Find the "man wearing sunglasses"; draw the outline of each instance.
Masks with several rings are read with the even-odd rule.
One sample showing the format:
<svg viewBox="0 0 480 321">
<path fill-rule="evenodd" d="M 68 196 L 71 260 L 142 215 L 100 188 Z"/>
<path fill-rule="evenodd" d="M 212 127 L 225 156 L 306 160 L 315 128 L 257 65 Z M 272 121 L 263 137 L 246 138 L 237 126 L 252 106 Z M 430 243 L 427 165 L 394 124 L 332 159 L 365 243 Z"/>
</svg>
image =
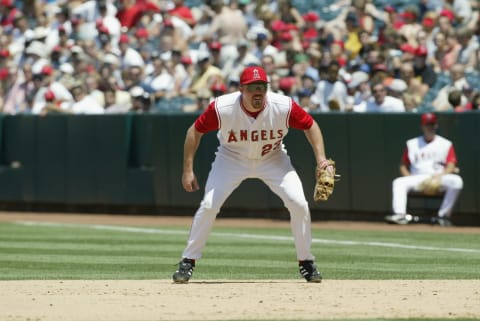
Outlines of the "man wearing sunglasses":
<svg viewBox="0 0 480 321">
<path fill-rule="evenodd" d="M 258 66 L 248 66 L 241 73 L 239 91 L 217 97 L 197 119 L 187 131 L 184 147 L 184 156 L 182 182 L 184 189 L 188 192 L 197 191 L 199 187 L 193 168 L 194 157 L 202 136 L 209 131 L 218 130 L 217 134 L 220 144 L 206 183 L 204 197 L 194 217 L 188 241 L 177 270 L 173 275 L 173 282 L 178 283 L 187 283 L 192 275 L 196 260 L 200 258 L 215 219 L 223 204 L 230 194 L 247 178 L 259 178 L 276 194 L 280 197 L 290 214 L 292 231 L 301 275 L 309 282 L 321 282 L 322 278 L 316 267 L 311 250 L 311 221 L 309 207 L 305 197 L 300 179 L 292 165 L 282 141 L 290 128 L 303 130 L 313 150 L 318 167 L 333 171 L 333 167 L 327 164 L 322 133 L 316 121 L 295 102 L 289 97 L 267 91 L 268 82 L 265 70 Z"/>
</svg>

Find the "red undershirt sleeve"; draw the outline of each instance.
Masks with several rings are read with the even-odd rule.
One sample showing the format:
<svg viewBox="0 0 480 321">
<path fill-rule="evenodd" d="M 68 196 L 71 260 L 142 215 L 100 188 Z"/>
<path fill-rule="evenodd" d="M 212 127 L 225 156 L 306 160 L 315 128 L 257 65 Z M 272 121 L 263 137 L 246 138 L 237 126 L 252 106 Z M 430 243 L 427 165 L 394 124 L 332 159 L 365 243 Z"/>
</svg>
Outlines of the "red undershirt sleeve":
<svg viewBox="0 0 480 321">
<path fill-rule="evenodd" d="M 196 119 L 194 124 L 196 130 L 202 133 L 207 133 L 207 132 L 219 129 L 219 122 L 217 113 L 215 107 L 215 101 L 212 101 L 204 112 Z"/>
<path fill-rule="evenodd" d="M 451 145 L 447 155 L 446 163 L 448 164 L 449 163 L 457 164 L 457 159 L 455 151 L 453 145 Z"/>
<path fill-rule="evenodd" d="M 408 148 L 406 147 L 403 152 L 401 160 L 402 164 L 407 165 L 405 166 L 410 166 L 411 163 L 410 162 L 408 155 Z"/>
<path fill-rule="evenodd" d="M 313 124 L 313 120 L 312 116 L 308 113 L 293 100 L 292 101 L 292 106 L 290 115 L 288 123 L 289 127 L 302 130 L 306 130 L 310 128 Z"/>
</svg>

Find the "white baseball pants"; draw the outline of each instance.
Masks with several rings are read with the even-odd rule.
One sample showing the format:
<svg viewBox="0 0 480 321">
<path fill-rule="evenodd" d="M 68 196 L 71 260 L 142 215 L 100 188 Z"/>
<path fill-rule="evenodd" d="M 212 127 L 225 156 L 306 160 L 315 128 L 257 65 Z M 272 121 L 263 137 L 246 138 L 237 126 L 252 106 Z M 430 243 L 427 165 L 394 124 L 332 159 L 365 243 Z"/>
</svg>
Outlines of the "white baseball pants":
<svg viewBox="0 0 480 321">
<path fill-rule="evenodd" d="M 228 197 L 240 184 L 244 180 L 248 178 L 258 178 L 268 185 L 271 190 L 280 197 L 290 214 L 290 222 L 298 260 L 315 260 L 310 251 L 311 247 L 311 220 L 309 208 L 303 190 L 302 184 L 298 175 L 291 164 L 289 156 L 283 152 L 279 152 L 266 160 L 240 160 L 218 153 L 210 171 L 206 184 L 204 197 L 194 217 L 187 245 L 182 255 L 184 258 L 199 259 L 211 230 L 217 214 Z"/>
<path fill-rule="evenodd" d="M 417 190 L 421 182 L 431 175 L 426 174 L 422 174 L 420 175 L 414 175 L 395 178 L 392 185 L 392 192 L 393 196 L 392 201 L 393 212 L 396 214 L 405 214 L 407 210 L 407 193 L 412 190 Z M 441 189 L 446 192 L 438 212 L 438 217 L 449 217 L 451 213 L 460 192 L 463 187 L 463 180 L 459 175 L 453 174 L 446 174 L 441 176 Z"/>
</svg>

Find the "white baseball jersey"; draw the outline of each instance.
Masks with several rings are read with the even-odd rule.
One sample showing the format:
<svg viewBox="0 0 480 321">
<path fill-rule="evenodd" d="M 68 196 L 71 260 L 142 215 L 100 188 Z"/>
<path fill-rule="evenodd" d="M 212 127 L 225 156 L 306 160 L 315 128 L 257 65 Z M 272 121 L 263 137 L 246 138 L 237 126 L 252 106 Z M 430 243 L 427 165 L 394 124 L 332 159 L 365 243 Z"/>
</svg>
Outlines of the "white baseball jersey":
<svg viewBox="0 0 480 321">
<path fill-rule="evenodd" d="M 219 153 L 229 154 L 231 156 L 242 159 L 264 159 L 272 155 L 276 152 L 284 149 L 282 141 L 288 131 L 288 120 L 290 113 L 292 102 L 290 98 L 282 95 L 271 93 L 267 93 L 267 104 L 257 118 L 253 118 L 240 107 L 240 92 L 230 94 L 222 96 L 215 100 L 215 107 L 218 115 L 219 125 L 218 138 L 220 142 Z"/>
<path fill-rule="evenodd" d="M 442 136 L 436 135 L 434 139 L 430 142 L 425 141 L 424 137 L 421 136 L 408 140 L 406 144 L 407 146 L 403 158 L 404 163 L 410 166 L 410 171 L 412 175 L 423 174 L 432 174 L 441 173 L 445 167 L 447 163 L 451 162 L 455 163 L 457 162 L 455 153 L 452 142 Z"/>
</svg>

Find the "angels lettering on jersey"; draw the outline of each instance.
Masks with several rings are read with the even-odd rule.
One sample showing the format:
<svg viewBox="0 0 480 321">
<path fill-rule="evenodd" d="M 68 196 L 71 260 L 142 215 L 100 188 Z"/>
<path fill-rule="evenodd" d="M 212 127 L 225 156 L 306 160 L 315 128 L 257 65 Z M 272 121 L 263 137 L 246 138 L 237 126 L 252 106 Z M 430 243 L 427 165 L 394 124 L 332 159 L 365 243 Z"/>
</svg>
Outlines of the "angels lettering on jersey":
<svg viewBox="0 0 480 321">
<path fill-rule="evenodd" d="M 249 141 L 255 142 L 260 141 L 265 141 L 270 140 L 281 139 L 285 136 L 282 129 L 274 130 L 240 130 L 237 132 L 233 130 L 230 130 L 227 142 L 230 143 Z"/>
</svg>

